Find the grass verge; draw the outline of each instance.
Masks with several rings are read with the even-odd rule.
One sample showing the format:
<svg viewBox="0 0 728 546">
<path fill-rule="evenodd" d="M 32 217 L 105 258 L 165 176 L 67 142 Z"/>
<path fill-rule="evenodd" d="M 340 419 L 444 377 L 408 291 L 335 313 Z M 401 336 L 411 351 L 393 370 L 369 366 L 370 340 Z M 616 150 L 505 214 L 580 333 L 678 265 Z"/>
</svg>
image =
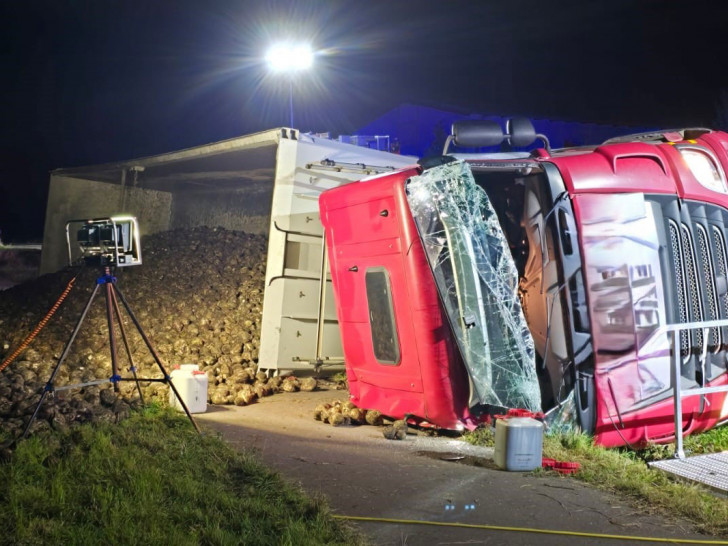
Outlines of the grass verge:
<svg viewBox="0 0 728 546">
<path fill-rule="evenodd" d="M 651 470 L 635 453 L 603 448 L 594 445 L 592 438 L 582 434 L 565 434 L 557 436 L 546 436 L 544 440 L 544 456 L 559 460 L 578 461 L 581 465 L 581 469 L 575 476 L 579 479 L 603 489 L 615 492 L 630 497 L 641 507 L 651 511 L 688 518 L 699 530 L 712 535 L 728 536 L 728 500 L 713 495 L 700 486 L 673 480 L 664 473 L 656 470 Z"/>
<path fill-rule="evenodd" d="M 120 424 L 83 425 L 62 433 L 38 435 L 20 443 L 9 462 L 0 465 L 0 543 L 5 544 L 209 544 L 278 544 L 296 545 L 319 544 L 362 544 L 362 538 L 342 522 L 332 519 L 323 500 L 309 498 L 258 462 L 254 455 L 236 452 L 215 436 L 198 437 L 184 418 L 170 411 L 155 408 L 136 414 Z"/>
<path fill-rule="evenodd" d="M 701 434 L 693 435 L 685 438 L 684 447 L 687 453 L 693 454 L 714 453 L 728 450 L 728 425 L 724 425 Z M 671 453 L 674 453 L 674 445 L 671 444 L 672 449 Z"/>
<path fill-rule="evenodd" d="M 728 536 L 728 499 L 711 494 L 702 487 L 671 479 L 664 473 L 648 468 L 646 462 L 671 456 L 674 448 L 670 446 L 651 446 L 640 452 L 604 448 L 594 445 L 591 437 L 581 434 L 572 433 L 544 436 L 543 456 L 562 461 L 575 461 L 581 463 L 581 470 L 573 476 L 598 488 L 631 498 L 640 508 L 666 515 L 678 516 L 689 519 L 700 531 L 717 536 Z M 705 433 L 686 438 L 685 447 L 693 453 L 715 452 L 728 449 L 728 427 L 721 427 Z M 494 446 L 494 438 L 489 429 L 479 429 L 466 435 L 465 440 L 476 445 Z"/>
</svg>

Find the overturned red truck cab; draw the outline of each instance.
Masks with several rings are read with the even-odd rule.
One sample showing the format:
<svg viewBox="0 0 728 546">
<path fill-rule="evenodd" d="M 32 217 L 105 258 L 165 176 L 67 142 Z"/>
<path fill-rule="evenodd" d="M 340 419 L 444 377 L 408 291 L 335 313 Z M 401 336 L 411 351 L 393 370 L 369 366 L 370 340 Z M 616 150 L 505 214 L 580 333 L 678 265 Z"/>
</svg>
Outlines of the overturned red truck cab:
<svg viewBox="0 0 728 546">
<path fill-rule="evenodd" d="M 705 322 L 728 318 L 728 134 L 701 128 L 653 132 L 611 139 L 600 146 L 549 150 L 547 141 L 527 120 L 513 119 L 504 132 L 496 122 L 456 122 L 442 158 L 424 159 L 417 165 L 327 191 L 320 201 L 352 402 L 396 418 L 404 417 L 450 429 L 471 427 L 486 416 L 514 406 L 544 412 L 556 422 L 577 425 L 605 446 L 673 441 L 675 434 L 670 340 L 660 327 L 670 324 Z M 679 333 L 681 389 L 722 385 L 727 383 L 728 328 L 713 328 Z M 685 398 L 682 411 L 685 434 L 705 430 L 728 419 L 728 400 L 724 391 Z M 545 146 L 526 152 L 446 154 L 451 144 L 462 150 L 507 144 L 523 148 L 540 138 Z"/>
</svg>

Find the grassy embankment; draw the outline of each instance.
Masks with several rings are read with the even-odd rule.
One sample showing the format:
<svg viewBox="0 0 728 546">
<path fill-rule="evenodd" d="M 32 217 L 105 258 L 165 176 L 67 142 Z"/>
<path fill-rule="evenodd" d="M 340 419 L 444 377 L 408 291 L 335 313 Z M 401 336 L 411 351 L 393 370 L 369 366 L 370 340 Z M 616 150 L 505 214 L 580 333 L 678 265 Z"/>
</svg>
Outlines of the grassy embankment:
<svg viewBox="0 0 728 546">
<path fill-rule="evenodd" d="M 670 479 L 667 475 L 659 471 L 648 468 L 647 462 L 672 456 L 674 447 L 670 445 L 649 447 L 645 450 L 638 452 L 622 449 L 605 449 L 594 445 L 591 437 L 581 434 L 545 435 L 543 455 L 560 461 L 575 461 L 581 463 L 581 469 L 574 477 L 600 488 L 627 496 L 643 509 L 686 518 L 693 522 L 701 531 L 714 535 L 728 536 L 728 500 L 724 497 L 715 496 L 702 487 Z M 728 451 L 728 426 L 723 426 L 702 434 L 685 438 L 685 450 L 693 454 Z M 493 445 L 494 439 L 490 429 L 479 429 L 465 436 L 466 441 L 478 445 Z"/>
<path fill-rule="evenodd" d="M 0 463 L 0 543 L 5 544 L 197 544 L 360 544 L 362 539 L 342 523 L 333 519 L 322 500 L 306 498 L 303 492 L 283 482 L 278 475 L 260 464 L 253 455 L 236 452 L 215 436 L 199 437 L 184 418 L 167 410 L 150 408 L 118 424 L 83 425 L 62 433 L 41 434 L 20 443 L 9 462 Z"/>
</svg>

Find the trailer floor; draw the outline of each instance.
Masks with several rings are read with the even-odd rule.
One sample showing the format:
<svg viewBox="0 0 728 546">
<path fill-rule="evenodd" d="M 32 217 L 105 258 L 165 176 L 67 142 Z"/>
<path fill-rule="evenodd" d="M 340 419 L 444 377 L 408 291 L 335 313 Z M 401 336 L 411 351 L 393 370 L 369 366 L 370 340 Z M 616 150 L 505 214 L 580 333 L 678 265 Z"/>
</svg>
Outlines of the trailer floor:
<svg viewBox="0 0 728 546">
<path fill-rule="evenodd" d="M 474 447 L 459 440 L 409 435 L 405 441 L 387 441 L 382 436 L 381 429 L 367 426 L 336 428 L 313 420 L 313 410 L 317 404 L 335 399 L 347 400 L 347 391 L 319 391 L 310 393 L 279 394 L 245 407 L 211 406 L 207 413 L 196 416 L 200 423 L 218 431 L 235 447 L 257 449 L 263 460 L 291 481 L 300 483 L 308 493 L 326 495 L 334 513 L 341 515 L 530 528 L 616 535 L 704 540 L 710 538 L 693 531 L 689 522 L 657 516 L 622 499 L 587 486 L 570 477 L 533 475 L 496 470 L 492 464 L 492 450 Z M 523 545 L 610 545 L 633 542 L 611 539 L 377 522 L 356 523 L 373 544 L 406 546 L 460 544 Z"/>
</svg>

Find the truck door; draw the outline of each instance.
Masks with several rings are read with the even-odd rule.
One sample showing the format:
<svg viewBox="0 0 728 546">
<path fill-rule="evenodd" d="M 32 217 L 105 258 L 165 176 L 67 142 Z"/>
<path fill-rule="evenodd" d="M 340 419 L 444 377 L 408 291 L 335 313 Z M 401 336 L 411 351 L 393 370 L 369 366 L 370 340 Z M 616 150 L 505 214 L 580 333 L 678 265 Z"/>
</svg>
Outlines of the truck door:
<svg viewBox="0 0 728 546">
<path fill-rule="evenodd" d="M 623 193 L 619 194 L 583 194 L 573 197 L 580 225 L 592 330 L 592 338 L 596 355 L 595 378 L 608 418 L 621 421 L 625 414 L 649 404 L 652 399 L 660 398 L 670 386 L 670 361 L 667 337 L 654 332 L 667 322 L 660 252 L 661 246 L 658 236 L 659 209 L 649 202 L 642 193 Z"/>
</svg>

